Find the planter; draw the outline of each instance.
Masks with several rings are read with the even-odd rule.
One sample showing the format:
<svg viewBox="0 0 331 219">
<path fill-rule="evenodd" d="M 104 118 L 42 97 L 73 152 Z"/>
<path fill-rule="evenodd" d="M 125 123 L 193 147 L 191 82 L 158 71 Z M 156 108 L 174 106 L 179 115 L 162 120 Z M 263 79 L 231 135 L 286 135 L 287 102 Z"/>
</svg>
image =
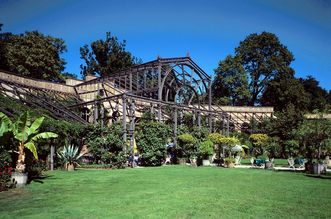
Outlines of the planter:
<svg viewBox="0 0 331 219">
<path fill-rule="evenodd" d="M 313 166 L 313 172 L 314 174 L 318 174 L 325 173 L 326 171 L 325 165 L 324 164 L 314 163 Z"/>
<path fill-rule="evenodd" d="M 11 178 L 12 183 L 14 181 L 16 185 L 16 187 L 23 187 L 27 184 L 28 174 L 28 173 L 13 172 Z"/>
<path fill-rule="evenodd" d="M 75 169 L 75 168 L 74 164 L 68 164 L 67 166 L 67 170 L 70 171 L 74 171 Z"/>
<path fill-rule="evenodd" d="M 191 158 L 193 159 L 190 159 L 191 166 L 197 167 L 197 159 L 195 158 Z"/>
<path fill-rule="evenodd" d="M 273 163 L 269 161 L 266 161 L 265 164 L 265 169 L 272 169 L 273 167 Z"/>
<path fill-rule="evenodd" d="M 206 159 L 202 160 L 203 167 L 204 166 L 210 166 L 210 160 L 209 159 Z"/>
<path fill-rule="evenodd" d="M 186 158 L 179 158 L 179 164 L 182 165 L 186 165 Z"/>
<path fill-rule="evenodd" d="M 227 168 L 234 168 L 235 166 L 235 164 L 231 162 L 232 163 L 226 163 L 225 166 Z"/>
</svg>

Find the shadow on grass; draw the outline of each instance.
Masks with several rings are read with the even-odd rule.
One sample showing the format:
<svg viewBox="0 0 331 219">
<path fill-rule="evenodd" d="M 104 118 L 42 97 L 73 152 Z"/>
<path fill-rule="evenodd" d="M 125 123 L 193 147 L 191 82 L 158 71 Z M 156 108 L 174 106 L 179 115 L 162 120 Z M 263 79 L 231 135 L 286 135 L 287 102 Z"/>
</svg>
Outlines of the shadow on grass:
<svg viewBox="0 0 331 219">
<path fill-rule="evenodd" d="M 44 183 L 43 180 L 49 178 L 53 178 L 54 180 L 54 176 L 52 175 L 35 174 L 34 174 L 32 174 L 32 175 L 28 177 L 27 184 L 30 184 L 33 180 L 33 182 L 37 182 L 42 184 Z"/>
<path fill-rule="evenodd" d="M 325 179 L 331 180 L 331 174 L 327 173 L 328 174 L 319 174 L 321 175 L 315 174 L 305 174 L 305 176 L 314 178 Z"/>
</svg>

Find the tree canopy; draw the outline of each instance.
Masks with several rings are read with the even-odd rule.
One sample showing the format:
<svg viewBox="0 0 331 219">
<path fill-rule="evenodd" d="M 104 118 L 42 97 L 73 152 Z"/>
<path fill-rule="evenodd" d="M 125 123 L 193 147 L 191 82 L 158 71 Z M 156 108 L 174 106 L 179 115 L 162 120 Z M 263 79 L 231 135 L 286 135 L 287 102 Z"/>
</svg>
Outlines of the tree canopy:
<svg viewBox="0 0 331 219">
<path fill-rule="evenodd" d="M 216 71 L 216 76 L 212 85 L 213 93 L 216 94 L 214 98 L 216 98 L 216 102 L 219 104 L 225 104 L 229 103 L 232 105 L 246 105 L 248 102 L 251 95 L 248 88 L 248 81 L 246 73 L 238 57 L 233 57 L 229 55 L 224 60 L 220 62 L 218 68 L 214 70 Z"/>
<path fill-rule="evenodd" d="M 82 76 L 86 76 L 87 74 L 98 75 L 102 77 L 111 75 L 116 72 L 123 69 L 131 66 L 137 63 L 137 58 L 134 57 L 130 52 L 126 51 L 126 42 L 124 39 L 121 43 L 116 36 L 112 36 L 110 32 L 106 32 L 106 40 L 99 39 L 91 43 L 90 48 L 87 44 L 80 48 L 81 57 L 86 63 L 81 65 L 81 72 Z"/>
<path fill-rule="evenodd" d="M 234 78 L 234 73 L 236 76 L 236 81 L 239 81 L 240 87 L 240 94 L 244 94 L 245 98 L 250 97 L 247 104 L 252 105 L 259 104 L 260 98 L 271 80 L 277 77 L 283 77 L 286 75 L 292 75 L 293 77 L 294 71 L 290 68 L 290 64 L 294 59 L 292 53 L 281 43 L 276 35 L 268 32 L 263 32 L 260 34 L 256 34 L 256 33 L 248 35 L 239 45 L 235 50 L 235 56 L 232 58 L 228 56 L 225 60 L 220 62 L 218 67 L 216 70 L 216 76 L 214 82 L 214 88 L 221 87 L 220 83 L 224 83 L 225 90 L 229 92 L 230 99 L 235 99 L 235 98 L 226 85 Z M 248 79 L 248 84 L 245 79 L 245 74 Z M 247 89 L 251 95 L 247 96 Z"/>
<path fill-rule="evenodd" d="M 47 36 L 37 31 L 33 31 L 31 32 L 27 32 L 18 35 L 10 33 L 0 33 L 0 69 L 12 72 L 24 76 L 52 81 L 62 81 L 62 76 L 61 74 L 64 69 L 65 61 L 60 56 L 66 49 L 65 43 L 62 39 L 49 36 Z"/>
</svg>

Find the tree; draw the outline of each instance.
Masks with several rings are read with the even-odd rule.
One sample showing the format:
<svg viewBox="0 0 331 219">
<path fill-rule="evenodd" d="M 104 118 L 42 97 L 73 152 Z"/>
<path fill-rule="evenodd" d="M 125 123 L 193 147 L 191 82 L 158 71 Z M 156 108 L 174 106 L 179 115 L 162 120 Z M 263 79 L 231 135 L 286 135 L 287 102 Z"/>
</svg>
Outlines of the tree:
<svg viewBox="0 0 331 219">
<path fill-rule="evenodd" d="M 65 42 L 61 39 L 50 36 L 46 36 L 36 30 L 31 32 L 26 32 L 23 34 L 17 35 L 10 33 L 0 33 L 0 69 L 12 72 L 24 76 L 52 81 L 63 81 L 61 73 L 64 69 L 65 61 L 60 56 L 66 49 Z"/>
<path fill-rule="evenodd" d="M 228 98 L 231 105 L 246 105 L 251 95 L 250 95 L 248 87 L 248 81 L 246 73 L 238 57 L 233 57 L 229 55 L 224 60 L 220 62 L 218 67 L 219 68 L 215 69 L 216 76 L 213 82 L 212 87 L 214 96 L 217 97 L 216 101 L 220 104 L 224 104 L 224 98 Z"/>
<path fill-rule="evenodd" d="M 290 67 L 290 63 L 295 59 L 292 54 L 287 48 L 287 47 L 280 43 L 278 37 L 274 34 L 266 32 L 262 32 L 261 34 L 249 34 L 244 41 L 240 42 L 240 46 L 235 49 L 235 57 L 239 59 L 241 64 L 249 78 L 249 89 L 252 96 L 249 102 L 249 105 L 257 104 L 261 95 L 264 91 L 271 80 L 282 75 L 292 75 L 293 73 Z"/>
<path fill-rule="evenodd" d="M 270 137 L 278 137 L 279 139 L 279 143 L 281 147 L 280 150 L 280 155 L 283 157 L 287 157 L 287 152 L 286 148 L 287 146 L 285 143 L 289 140 L 290 140 L 294 139 L 293 130 L 297 129 L 304 119 L 304 115 L 303 111 L 299 110 L 291 103 L 290 103 L 281 111 L 275 113 L 275 117 L 272 117 L 263 121 L 262 125 L 262 129 L 264 133 L 265 133 Z"/>
<path fill-rule="evenodd" d="M 82 76 L 86 76 L 87 74 L 98 75 L 102 77 L 108 76 L 118 71 L 131 66 L 138 62 L 136 58 L 129 52 L 125 50 L 126 45 L 126 41 L 119 42 L 117 36 L 112 36 L 110 32 L 107 32 L 105 41 L 101 39 L 91 43 L 90 48 L 87 44 L 80 48 L 81 58 L 85 61 L 85 65 L 81 65 L 81 72 Z"/>
<path fill-rule="evenodd" d="M 308 107 L 308 111 L 312 112 L 314 110 L 318 110 L 323 111 L 327 109 L 329 103 L 329 108 L 331 104 L 331 103 L 328 99 L 328 92 L 324 89 L 319 86 L 319 82 L 313 77 L 309 76 L 305 79 L 300 78 L 300 81 L 304 88 L 304 89 L 308 94 L 309 102 Z"/>
<path fill-rule="evenodd" d="M 300 145 L 300 149 L 307 159 L 308 158 L 309 163 L 312 163 L 314 157 L 320 159 L 321 153 L 330 153 L 331 149 L 331 121 L 323 118 L 312 120 L 304 120 L 299 127 L 295 130 L 293 132 Z"/>
<path fill-rule="evenodd" d="M 299 80 L 293 77 L 289 77 L 287 78 L 276 78 L 270 82 L 262 96 L 261 101 L 262 105 L 267 106 L 273 106 L 275 111 L 280 112 L 284 109 L 286 109 L 289 104 L 293 104 L 297 110 L 305 111 L 308 107 L 309 103 L 309 95 L 305 90 L 303 85 L 301 84 Z"/>
</svg>

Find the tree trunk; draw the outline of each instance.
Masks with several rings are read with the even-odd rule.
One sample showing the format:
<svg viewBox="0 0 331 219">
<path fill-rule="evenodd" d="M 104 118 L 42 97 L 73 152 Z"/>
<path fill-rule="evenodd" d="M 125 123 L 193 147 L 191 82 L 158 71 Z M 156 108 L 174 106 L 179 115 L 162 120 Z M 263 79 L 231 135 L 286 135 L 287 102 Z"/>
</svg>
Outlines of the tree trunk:
<svg viewBox="0 0 331 219">
<path fill-rule="evenodd" d="M 21 141 L 19 147 L 19 154 L 16 166 L 16 171 L 20 172 L 24 172 L 25 170 L 25 158 L 24 145 Z"/>
</svg>

